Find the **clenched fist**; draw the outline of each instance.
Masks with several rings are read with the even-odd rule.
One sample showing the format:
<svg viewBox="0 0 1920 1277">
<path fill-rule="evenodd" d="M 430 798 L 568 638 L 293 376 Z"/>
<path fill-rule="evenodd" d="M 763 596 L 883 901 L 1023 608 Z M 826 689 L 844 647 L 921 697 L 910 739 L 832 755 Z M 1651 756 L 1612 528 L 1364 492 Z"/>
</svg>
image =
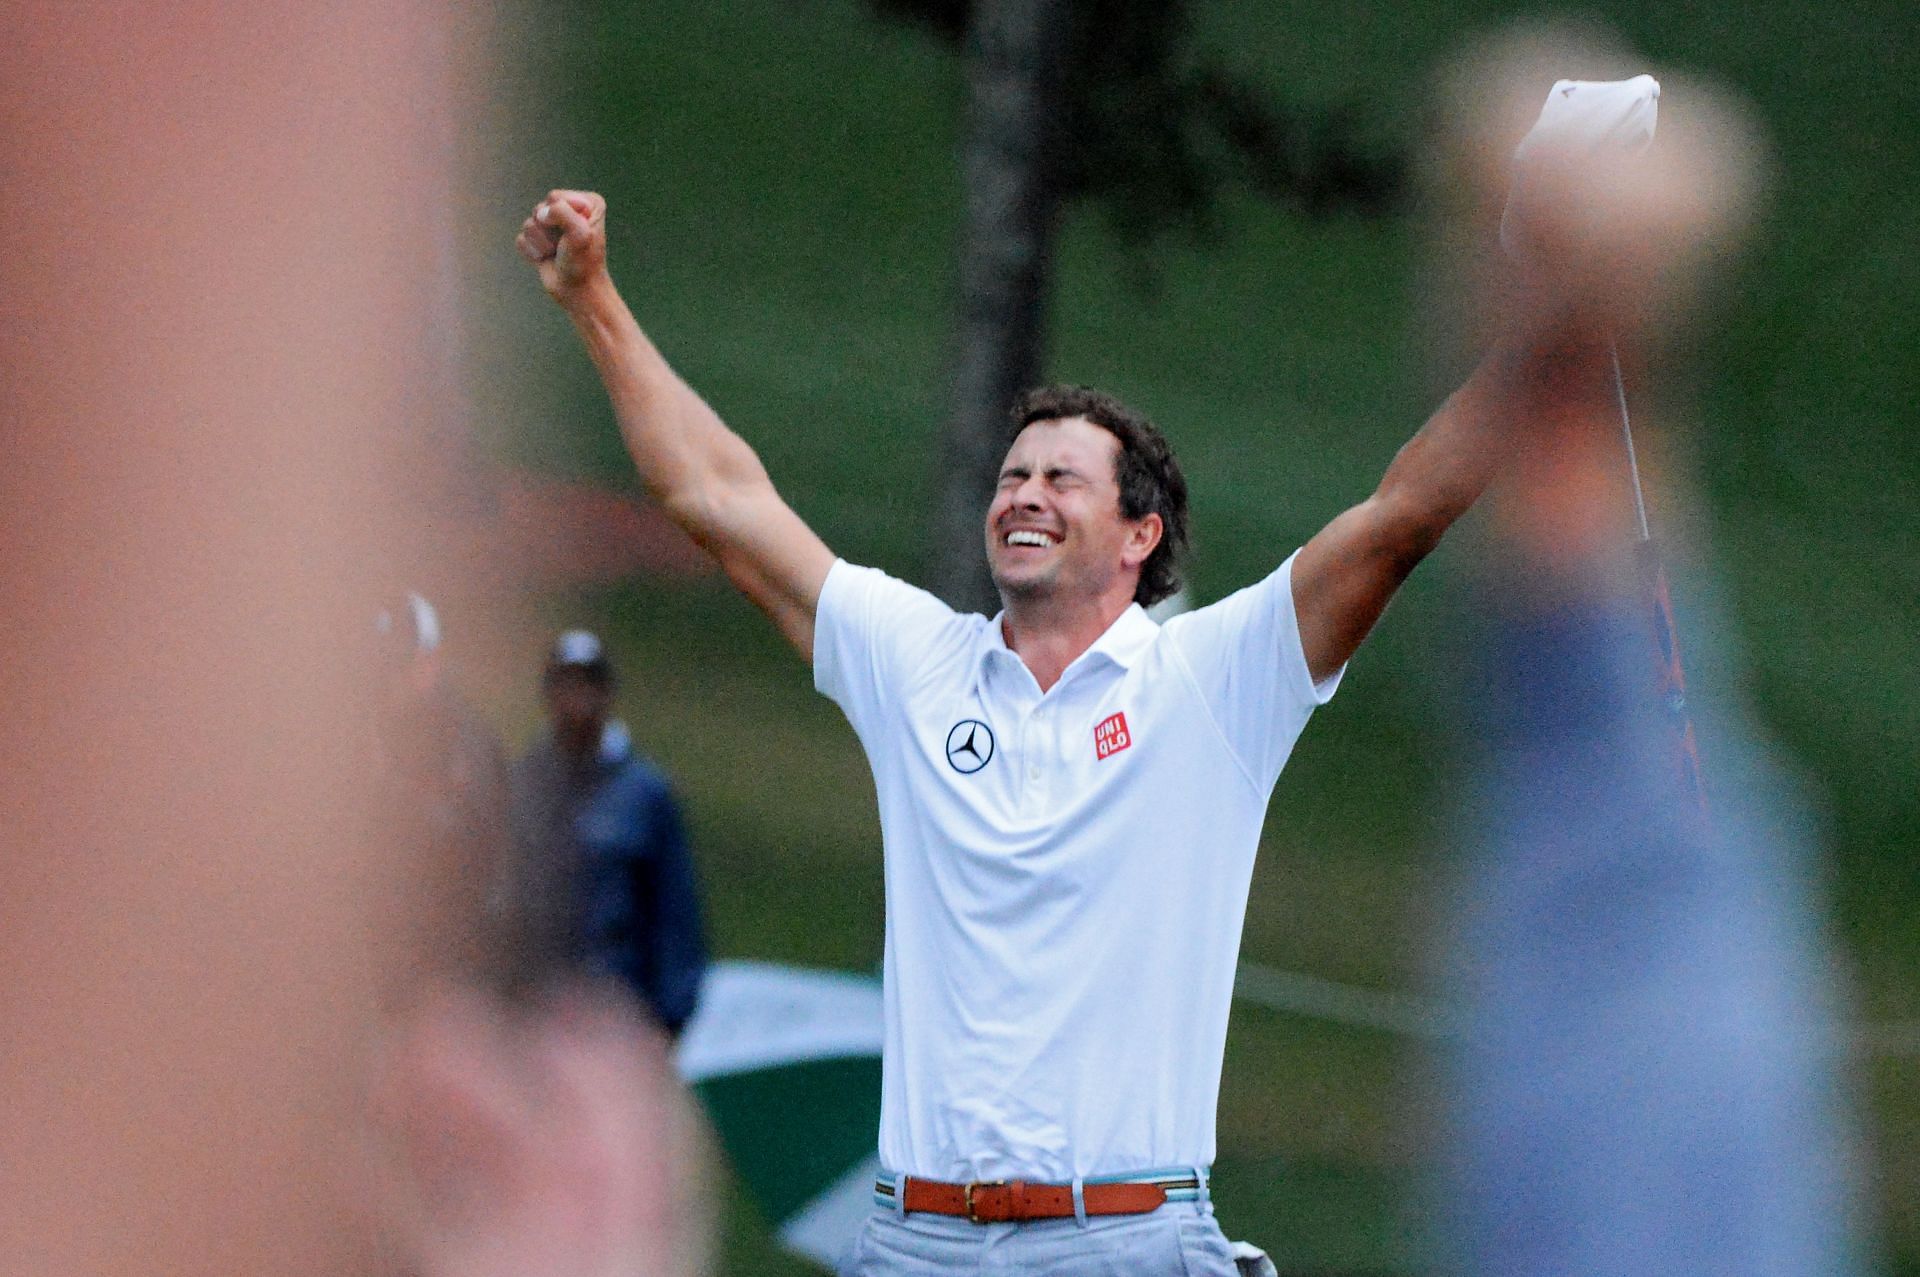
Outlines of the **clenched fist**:
<svg viewBox="0 0 1920 1277">
<path fill-rule="evenodd" d="M 552 190 L 524 222 L 516 238 L 516 249 L 537 267 L 543 287 L 557 301 L 565 305 L 583 287 L 606 272 L 606 201 L 597 193 L 571 190 Z"/>
</svg>

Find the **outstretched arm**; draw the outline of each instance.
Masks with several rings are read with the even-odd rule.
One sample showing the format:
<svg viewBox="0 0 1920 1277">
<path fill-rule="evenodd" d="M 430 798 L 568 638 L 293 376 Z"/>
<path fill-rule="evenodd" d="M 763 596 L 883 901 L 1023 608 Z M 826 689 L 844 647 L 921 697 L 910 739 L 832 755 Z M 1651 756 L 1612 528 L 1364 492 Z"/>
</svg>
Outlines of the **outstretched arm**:
<svg viewBox="0 0 1920 1277">
<path fill-rule="evenodd" d="M 1436 545 L 1449 526 L 1472 505 L 1486 485 L 1507 438 L 1505 420 L 1511 414 L 1508 392 L 1519 356 L 1510 350 L 1495 350 L 1399 451 L 1372 496 L 1336 517 L 1303 547 L 1293 565 L 1292 588 L 1308 669 L 1316 681 L 1333 674 L 1354 654 L 1410 572 Z"/>
<path fill-rule="evenodd" d="M 555 190 L 526 219 L 515 242 L 520 252 L 537 266 L 543 286 L 573 321 L 605 385 L 626 445 L 647 488 L 671 518 L 718 561 L 739 590 L 766 613 L 803 656 L 810 660 L 818 596 L 834 557 L 821 540 L 781 499 L 757 456 L 671 368 L 640 327 L 606 270 L 605 200 L 590 192 Z"/>
</svg>

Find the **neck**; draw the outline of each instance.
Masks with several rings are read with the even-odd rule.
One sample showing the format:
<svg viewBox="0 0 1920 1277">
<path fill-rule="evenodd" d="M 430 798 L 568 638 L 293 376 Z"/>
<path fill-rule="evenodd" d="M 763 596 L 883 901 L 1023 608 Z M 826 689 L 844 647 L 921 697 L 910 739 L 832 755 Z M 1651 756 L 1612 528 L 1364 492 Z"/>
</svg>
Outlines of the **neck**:
<svg viewBox="0 0 1920 1277">
<path fill-rule="evenodd" d="M 1005 611 L 1002 620 L 1003 637 L 1008 647 L 1021 658 L 1044 693 L 1057 683 L 1067 667 L 1097 641 L 1127 609 L 1132 601 L 1131 593 L 1084 600 L 1075 605 L 1051 598 L 1022 600 L 1003 597 Z"/>
</svg>

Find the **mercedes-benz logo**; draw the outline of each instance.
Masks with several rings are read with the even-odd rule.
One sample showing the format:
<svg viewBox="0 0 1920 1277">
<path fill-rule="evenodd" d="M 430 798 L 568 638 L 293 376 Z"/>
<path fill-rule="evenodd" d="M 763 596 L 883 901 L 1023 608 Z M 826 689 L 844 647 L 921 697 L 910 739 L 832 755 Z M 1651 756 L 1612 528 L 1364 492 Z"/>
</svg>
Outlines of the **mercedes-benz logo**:
<svg viewBox="0 0 1920 1277">
<path fill-rule="evenodd" d="M 994 751 L 994 735 L 985 723 L 975 719 L 967 719 L 959 722 L 950 730 L 946 743 L 946 754 L 949 764 L 961 774 L 970 774 L 979 771 L 990 761 Z"/>
</svg>

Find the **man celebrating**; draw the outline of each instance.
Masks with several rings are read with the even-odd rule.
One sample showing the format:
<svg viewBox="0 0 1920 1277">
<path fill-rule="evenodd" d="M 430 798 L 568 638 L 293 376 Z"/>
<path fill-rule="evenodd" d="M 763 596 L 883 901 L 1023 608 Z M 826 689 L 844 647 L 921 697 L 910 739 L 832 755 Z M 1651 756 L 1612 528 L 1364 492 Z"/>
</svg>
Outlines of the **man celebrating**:
<svg viewBox="0 0 1920 1277">
<path fill-rule="evenodd" d="M 753 451 L 670 368 L 638 325 L 606 271 L 605 202 L 594 193 L 554 190 L 524 223 L 516 244 L 577 328 L 608 389 L 625 441 L 649 490 L 813 666 L 816 686 L 842 706 L 867 752 L 878 792 L 886 871 L 885 1030 L 878 1206 L 857 1245 L 850 1272 L 873 1274 L 977 1269 L 991 1245 L 996 1271 L 1059 1271 L 1088 1253 L 1107 1256 L 1102 1272 L 1232 1274 L 1235 1267 L 1208 1203 L 1207 1174 L 1237 952 L 1263 811 L 1294 742 L 1402 581 L 1483 489 L 1497 441 L 1498 362 L 1491 361 L 1404 446 L 1372 496 L 1341 515 L 1259 584 L 1159 626 L 1142 609 L 1172 592 L 1188 526 L 1184 478 L 1152 424 L 1107 395 L 1084 389 L 1045 389 L 1025 397 L 985 520 L 988 559 L 1005 608 L 996 618 L 957 614 L 928 593 L 837 558 L 782 500 Z"/>
</svg>

